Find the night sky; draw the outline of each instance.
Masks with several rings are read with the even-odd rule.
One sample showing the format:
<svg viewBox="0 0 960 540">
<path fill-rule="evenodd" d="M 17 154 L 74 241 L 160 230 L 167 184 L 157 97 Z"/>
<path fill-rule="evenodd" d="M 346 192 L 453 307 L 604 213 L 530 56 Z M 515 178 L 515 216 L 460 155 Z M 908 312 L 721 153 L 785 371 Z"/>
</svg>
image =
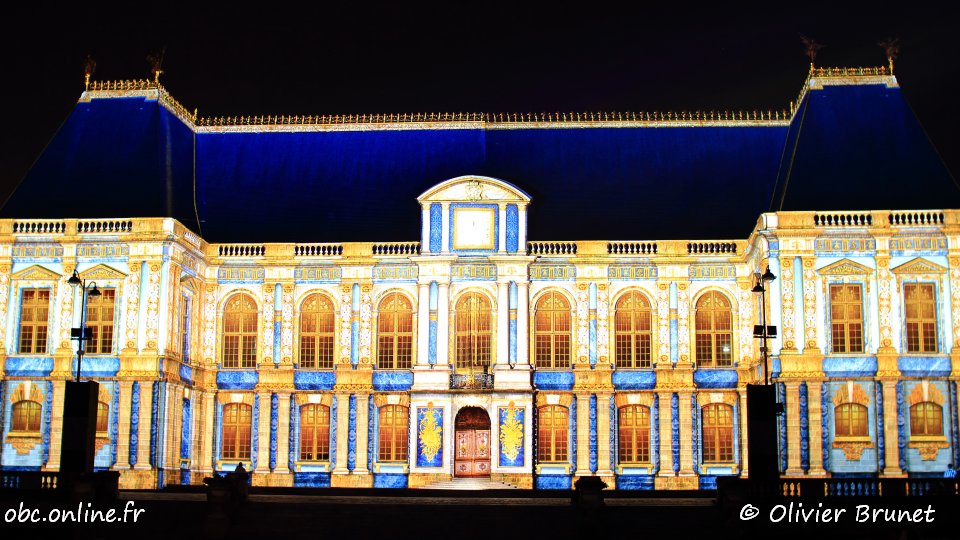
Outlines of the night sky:
<svg viewBox="0 0 960 540">
<path fill-rule="evenodd" d="M 5 200 L 74 106 L 82 91 L 82 59 L 89 53 L 97 62 L 94 80 L 148 78 L 147 54 L 164 51 L 162 84 L 188 109 L 199 108 L 201 115 L 370 113 L 375 112 L 511 112 L 612 110 L 783 109 L 799 92 L 809 66 L 799 35 L 804 33 L 825 45 L 816 61 L 821 66 L 885 65 L 886 60 L 878 41 L 899 36 L 901 47 L 895 70 L 905 95 L 955 178 L 960 178 L 960 106 L 960 50 L 953 13 L 910 3 L 840 7 L 796 2 L 780 7 L 733 8 L 727 1 L 705 9 L 686 4 L 671 8 L 644 5 L 629 10 L 595 1 L 519 7 L 488 2 L 472 9 L 442 4 L 351 2 L 351 8 L 319 6 L 307 11 L 272 12 L 235 7 L 187 7 L 129 2 L 103 9 L 90 2 L 63 12 L 50 6 L 6 8 L 3 25 L 5 126 L 0 154 L 0 200 Z"/>
</svg>

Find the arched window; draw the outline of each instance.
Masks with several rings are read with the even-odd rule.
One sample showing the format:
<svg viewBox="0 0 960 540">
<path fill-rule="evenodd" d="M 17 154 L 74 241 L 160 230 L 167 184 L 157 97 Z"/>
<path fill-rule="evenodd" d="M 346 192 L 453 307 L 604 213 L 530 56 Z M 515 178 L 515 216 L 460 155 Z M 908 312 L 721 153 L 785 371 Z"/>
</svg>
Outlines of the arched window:
<svg viewBox="0 0 960 540">
<path fill-rule="evenodd" d="M 620 408 L 618 416 L 619 438 L 619 461 L 625 463 L 650 463 L 650 415 L 649 408 L 641 405 L 632 405 Z"/>
<path fill-rule="evenodd" d="M 567 461 L 568 441 L 568 413 L 566 407 L 549 405 L 538 408 L 538 460 L 542 462 L 563 462 Z"/>
<path fill-rule="evenodd" d="M 728 405 L 716 403 L 705 405 L 702 409 L 703 455 L 703 463 L 729 463 L 733 461 L 734 455 L 733 426 L 733 407 Z"/>
<path fill-rule="evenodd" d="M 228 300 L 224 310 L 223 337 L 223 357 L 222 364 L 224 368 L 256 368 L 258 316 L 256 303 L 250 296 L 245 294 L 237 294 Z"/>
<path fill-rule="evenodd" d="M 930 283 L 912 283 L 903 285 L 904 292 L 907 351 L 924 353 L 937 352 L 937 329 L 934 285 Z"/>
<path fill-rule="evenodd" d="M 911 435 L 928 435 L 943 436 L 942 406 L 929 401 L 916 403 L 910 407 L 910 429 Z"/>
<path fill-rule="evenodd" d="M 240 403 L 233 403 L 223 406 L 222 441 L 222 459 L 233 459 L 238 460 L 249 459 L 251 452 L 251 406 Z"/>
<path fill-rule="evenodd" d="M 491 313 L 490 304 L 484 296 L 478 293 L 467 293 L 457 303 L 455 313 L 455 336 L 457 369 L 470 371 L 474 368 L 485 369 L 491 363 Z"/>
<path fill-rule="evenodd" d="M 857 284 L 832 284 L 830 288 L 831 331 L 832 335 L 832 351 L 836 353 L 858 353 L 863 352 L 863 324 L 861 287 Z"/>
<path fill-rule="evenodd" d="M 412 365 L 413 313 L 411 302 L 402 294 L 394 292 L 389 294 L 380 302 L 378 310 L 378 357 L 377 368 L 382 369 L 410 369 Z"/>
<path fill-rule="evenodd" d="M 407 461 L 408 408 L 400 405 L 388 405 L 380 408 L 378 421 L 379 425 L 379 448 L 378 457 L 379 461 Z"/>
<path fill-rule="evenodd" d="M 300 336 L 299 367 L 307 369 L 332 369 L 334 362 L 335 317 L 333 304 L 326 296 L 319 294 L 312 294 L 304 300 L 301 306 L 300 321 Z"/>
<path fill-rule="evenodd" d="M 41 405 L 37 402 L 26 400 L 22 400 L 13 404 L 12 413 L 12 431 L 39 433 L 41 428 Z"/>
<path fill-rule="evenodd" d="M 616 303 L 614 328 L 615 344 L 615 364 L 617 368 L 651 368 L 651 310 L 649 302 L 644 295 L 636 291 L 630 291 L 621 296 Z"/>
<path fill-rule="evenodd" d="M 540 368 L 570 368 L 570 356 L 571 322 L 570 305 L 560 292 L 552 291 L 547 293 L 538 300 L 535 311 L 534 342 L 535 346 L 535 367 Z"/>
<path fill-rule="evenodd" d="M 307 461 L 324 461 L 329 459 L 330 441 L 330 415 L 329 408 L 320 404 L 309 404 L 300 407 L 300 460 Z"/>
<path fill-rule="evenodd" d="M 48 318 L 49 311 L 50 289 L 23 289 L 22 296 L 19 343 L 19 354 L 44 354 L 47 350 Z"/>
<path fill-rule="evenodd" d="M 703 295 L 697 303 L 695 321 L 696 359 L 699 367 L 732 367 L 732 319 L 730 303 L 726 297 L 714 290 Z"/>
<path fill-rule="evenodd" d="M 98 404 L 97 408 L 96 431 L 98 435 L 105 434 L 109 431 L 109 405 L 101 400 Z"/>
<path fill-rule="evenodd" d="M 110 354 L 113 348 L 114 326 L 115 289 L 103 288 L 99 296 L 92 296 L 88 294 L 86 323 L 87 327 L 93 329 L 90 339 L 87 343 L 85 350 L 87 354 Z"/>
<path fill-rule="evenodd" d="M 863 437 L 868 436 L 868 425 L 867 414 L 868 410 L 866 406 L 855 403 L 844 403 L 835 407 L 835 433 L 836 437 Z"/>
</svg>

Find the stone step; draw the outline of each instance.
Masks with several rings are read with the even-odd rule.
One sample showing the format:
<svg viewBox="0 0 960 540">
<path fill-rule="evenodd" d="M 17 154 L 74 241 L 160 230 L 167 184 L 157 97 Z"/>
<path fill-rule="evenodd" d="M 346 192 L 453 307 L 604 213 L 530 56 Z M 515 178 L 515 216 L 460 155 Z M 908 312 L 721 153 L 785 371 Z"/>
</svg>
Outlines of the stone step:
<svg viewBox="0 0 960 540">
<path fill-rule="evenodd" d="M 462 490 L 483 490 L 506 489 L 520 489 L 515 486 L 506 483 L 485 478 L 456 478 L 451 480 L 436 482 L 422 487 L 422 489 Z"/>
</svg>

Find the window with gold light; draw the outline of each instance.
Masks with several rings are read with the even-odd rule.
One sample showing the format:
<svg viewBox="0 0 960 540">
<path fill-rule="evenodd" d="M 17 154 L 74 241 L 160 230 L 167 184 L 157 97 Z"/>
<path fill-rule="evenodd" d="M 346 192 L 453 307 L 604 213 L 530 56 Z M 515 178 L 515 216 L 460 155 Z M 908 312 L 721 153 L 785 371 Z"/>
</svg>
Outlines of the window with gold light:
<svg viewBox="0 0 960 540">
<path fill-rule="evenodd" d="M 702 458 L 704 463 L 728 463 L 733 462 L 734 456 L 733 425 L 733 407 L 722 403 L 703 405 L 701 418 L 703 439 L 702 446 Z"/>
<path fill-rule="evenodd" d="M 335 315 L 333 303 L 326 296 L 319 294 L 312 294 L 302 302 L 300 316 L 299 367 L 306 369 L 333 369 L 334 361 L 335 337 Z"/>
<path fill-rule="evenodd" d="M 109 429 L 109 405 L 99 400 L 97 408 L 96 429 L 97 435 L 105 435 Z"/>
<path fill-rule="evenodd" d="M 324 461 L 329 460 L 330 444 L 330 408 L 321 404 L 310 404 L 300 407 L 300 460 L 307 461 Z"/>
<path fill-rule="evenodd" d="M 242 403 L 231 403 L 223 406 L 222 439 L 222 450 L 221 457 L 226 460 L 230 459 L 241 460 L 250 459 L 251 451 L 251 423 L 252 415 L 250 406 Z"/>
<path fill-rule="evenodd" d="M 906 347 L 908 352 L 917 352 L 922 353 L 937 352 L 938 348 L 937 343 L 936 303 L 934 285 L 930 283 L 910 283 L 903 285 L 905 307 L 906 331 Z"/>
<path fill-rule="evenodd" d="M 92 329 L 91 337 L 85 347 L 85 353 L 90 354 L 109 354 L 113 351 L 114 328 L 114 322 L 116 290 L 104 288 L 99 296 L 87 295 L 87 310 L 86 323 L 87 327 Z"/>
<path fill-rule="evenodd" d="M 566 462 L 568 454 L 568 412 L 566 407 L 555 405 L 549 405 L 538 408 L 538 461 L 543 462 Z"/>
<path fill-rule="evenodd" d="M 229 299 L 224 308 L 223 331 L 223 350 L 222 367 L 227 368 L 256 368 L 257 351 L 258 312 L 256 304 L 251 296 L 244 294 L 236 294 Z"/>
<path fill-rule="evenodd" d="M 843 403 L 835 407 L 834 415 L 835 425 L 835 437 L 865 437 L 869 435 L 868 428 L 868 410 L 866 406 L 856 403 Z"/>
<path fill-rule="evenodd" d="M 556 368 L 561 369 L 570 367 L 571 318 L 570 305 L 560 292 L 552 291 L 543 295 L 536 304 L 534 322 L 534 342 L 535 364 L 536 368 Z"/>
<path fill-rule="evenodd" d="M 650 438 L 650 412 L 648 407 L 641 405 L 631 405 L 619 408 L 618 414 L 619 450 L 618 459 L 623 463 L 650 463 L 651 459 Z"/>
<path fill-rule="evenodd" d="M 697 364 L 701 367 L 729 367 L 733 366 L 732 357 L 732 316 L 730 302 L 725 296 L 715 291 L 710 291 L 703 295 L 697 302 L 695 320 L 695 343 Z"/>
<path fill-rule="evenodd" d="M 413 319 L 413 311 L 411 301 L 401 294 L 395 292 L 387 295 L 379 304 L 377 319 L 377 340 L 378 346 L 377 359 L 377 369 L 410 369 L 412 365 Z"/>
<path fill-rule="evenodd" d="M 863 327 L 862 290 L 860 284 L 831 284 L 829 290 L 830 297 L 832 353 L 860 353 L 864 351 L 863 338 Z"/>
<path fill-rule="evenodd" d="M 491 364 L 492 315 L 489 301 L 479 293 L 467 293 L 457 301 L 455 312 L 455 329 L 456 367 L 458 371 L 484 371 Z"/>
<path fill-rule="evenodd" d="M 47 352 L 48 321 L 50 293 L 50 289 L 23 289 L 22 294 L 19 341 L 19 354 L 43 354 Z"/>
<path fill-rule="evenodd" d="M 41 405 L 35 401 L 25 400 L 20 400 L 13 404 L 12 411 L 12 426 L 10 430 L 20 432 L 30 432 L 39 433 L 41 429 Z"/>
<path fill-rule="evenodd" d="M 379 461 L 406 461 L 408 453 L 408 408 L 400 405 L 387 405 L 380 408 L 378 421 L 379 425 L 379 446 L 378 457 Z"/>
<path fill-rule="evenodd" d="M 643 294 L 637 291 L 630 291 L 621 296 L 616 303 L 614 319 L 615 365 L 618 368 L 651 368 L 651 307 L 649 302 Z"/>
<path fill-rule="evenodd" d="M 911 435 L 919 435 L 942 436 L 943 432 L 942 406 L 932 402 L 927 401 L 914 404 L 910 408 L 910 429 Z"/>
</svg>

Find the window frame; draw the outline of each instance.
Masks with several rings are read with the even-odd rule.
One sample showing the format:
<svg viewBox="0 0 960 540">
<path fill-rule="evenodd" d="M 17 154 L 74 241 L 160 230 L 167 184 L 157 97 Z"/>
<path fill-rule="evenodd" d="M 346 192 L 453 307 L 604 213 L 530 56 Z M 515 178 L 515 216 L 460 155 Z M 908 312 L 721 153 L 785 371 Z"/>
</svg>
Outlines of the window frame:
<svg viewBox="0 0 960 540">
<path fill-rule="evenodd" d="M 834 406 L 833 416 L 834 430 L 834 436 L 835 440 L 853 440 L 870 439 L 869 420 L 869 409 L 866 405 L 855 402 L 847 401 Z M 863 434 L 858 433 L 859 424 L 854 425 L 852 421 L 853 411 L 857 411 L 862 413 Z M 847 428 L 845 433 L 840 432 L 841 425 Z M 845 416 L 841 413 L 845 411 L 852 411 Z M 842 423 L 840 418 L 844 418 Z"/>
<path fill-rule="evenodd" d="M 378 463 L 408 463 L 409 457 L 410 407 L 398 404 L 389 404 L 378 407 L 377 429 L 378 441 L 376 454 Z M 405 419 L 403 423 L 399 422 L 396 412 L 402 409 Z M 384 417 L 392 418 L 391 422 L 384 424 Z M 388 412 L 395 413 L 391 415 L 385 414 Z M 385 430 L 389 436 L 385 437 Z"/>
<path fill-rule="evenodd" d="M 656 350 L 655 329 L 657 325 L 657 316 L 654 304 L 645 292 L 635 289 L 629 289 L 620 294 L 614 303 L 609 326 L 612 343 L 609 350 L 613 350 L 613 364 L 615 369 L 652 369 L 657 351 Z M 634 298 L 641 298 L 646 304 L 646 312 L 648 316 L 649 329 L 645 331 L 636 330 L 637 317 L 631 316 L 630 320 L 631 329 L 625 332 L 630 338 L 630 366 L 620 366 L 619 345 L 618 338 L 624 335 L 617 325 L 617 318 L 622 311 L 620 307 L 620 303 Z M 645 363 L 642 357 L 638 360 L 636 352 L 638 348 L 637 338 L 644 336 L 648 339 L 647 348 L 648 357 Z M 630 311 L 631 314 L 644 313 L 635 309 Z"/>
<path fill-rule="evenodd" d="M 652 434 L 652 412 L 650 407 L 642 404 L 635 404 L 631 405 L 625 405 L 617 409 L 617 442 L 617 463 L 624 465 L 651 465 L 653 461 Z M 634 414 L 635 421 L 631 424 L 625 424 L 624 417 L 627 411 L 643 412 L 643 416 L 645 420 L 645 425 L 637 420 L 641 415 Z M 638 436 L 641 432 L 645 434 L 645 459 L 637 458 L 641 453 L 641 446 L 638 441 Z M 632 454 L 624 449 L 624 443 L 625 429 L 632 435 L 629 439 L 632 444 Z"/>
<path fill-rule="evenodd" d="M 908 409 L 908 414 L 910 425 L 910 438 L 945 438 L 944 430 L 943 409 L 942 405 L 932 401 L 921 401 L 911 405 Z M 925 430 L 931 425 L 929 417 L 925 414 L 923 416 L 923 423 L 924 431 L 920 433 L 915 432 L 916 423 L 915 420 L 914 409 L 923 405 L 925 411 L 934 410 L 938 410 L 939 420 L 937 424 L 940 432 L 932 433 Z"/>
<path fill-rule="evenodd" d="M 34 435 L 38 436 L 42 434 L 43 426 L 43 406 L 40 402 L 30 399 L 25 398 L 14 402 L 11 407 L 11 416 L 10 433 L 20 435 Z M 26 420 L 26 426 L 17 430 L 17 417 L 18 409 L 21 409 L 28 404 L 35 406 L 36 422 L 36 430 L 29 429 L 31 426 L 30 421 L 33 416 L 32 412 Z"/>
<path fill-rule="evenodd" d="M 927 280 L 917 280 L 901 282 L 902 320 L 902 335 L 903 351 L 908 354 L 929 355 L 938 355 L 942 349 L 940 341 L 941 337 L 940 326 L 940 314 L 938 308 L 939 291 L 937 281 Z M 908 316 L 908 291 L 909 287 L 931 287 L 933 295 L 932 303 L 933 309 L 933 315 L 932 320 L 934 337 L 933 342 L 934 350 L 923 350 L 923 343 L 924 331 L 920 330 L 922 326 L 918 326 L 919 335 L 917 340 L 920 345 L 920 350 L 911 350 L 909 335 L 910 320 Z M 925 321 L 922 316 L 917 318 L 918 322 L 922 325 Z"/>
<path fill-rule="evenodd" d="M 84 315 L 84 323 L 86 327 L 92 329 L 91 335 L 84 345 L 84 356 L 107 356 L 114 355 L 117 348 L 118 335 L 119 301 L 119 288 L 114 286 L 105 286 L 99 288 L 101 295 L 94 297 L 89 297 L 89 291 L 81 291 L 81 294 L 87 294 L 86 303 L 86 311 Z M 101 310 L 98 315 L 102 314 L 102 303 L 108 296 L 112 296 L 112 316 L 109 321 L 99 319 L 92 324 L 90 318 L 90 311 L 93 306 Z M 104 353 L 102 345 L 102 331 L 105 326 L 104 322 L 109 322 L 111 333 L 109 350 Z M 100 339 L 97 351 L 90 351 L 90 347 Z"/>
<path fill-rule="evenodd" d="M 568 464 L 571 455 L 570 446 L 570 413 L 569 408 L 562 405 L 542 405 L 537 408 L 537 462 L 541 464 Z M 558 443 L 563 441 L 562 455 L 558 457 Z M 544 420 L 544 415 L 550 412 L 550 419 L 549 426 Z M 549 444 L 544 444 L 544 433 L 550 434 L 547 438 Z M 556 416 L 563 414 L 563 422 L 557 421 Z M 550 451 L 546 454 L 544 453 L 546 447 Z M 546 430 L 544 425 L 548 426 Z"/>
<path fill-rule="evenodd" d="M 55 292 L 52 288 L 39 286 L 25 286 L 19 288 L 19 312 L 16 331 L 17 347 L 16 346 L 17 355 L 28 356 L 37 356 L 50 354 L 50 342 L 51 334 L 50 330 L 51 308 L 51 301 Z M 33 329 L 30 340 L 31 346 L 29 351 L 23 351 L 23 338 L 25 302 L 24 296 L 27 291 L 38 293 L 45 292 L 47 296 L 46 303 L 46 318 L 42 323 L 35 318 L 28 325 Z M 42 326 L 44 329 L 44 337 L 42 341 L 43 351 L 36 350 L 36 346 L 42 342 L 37 337 L 38 334 L 37 329 Z M 34 310 L 39 309 L 39 306 L 30 306 Z"/>
<path fill-rule="evenodd" d="M 337 362 L 338 312 L 337 306 L 332 297 L 324 292 L 313 291 L 306 294 L 298 305 L 296 328 L 296 347 L 297 369 L 325 371 L 333 370 Z M 305 335 L 304 330 L 304 313 L 316 314 L 315 326 L 316 330 L 306 333 L 306 337 L 312 337 L 316 340 L 314 344 L 314 355 L 315 364 L 308 366 L 304 366 L 303 344 Z M 304 306 L 315 297 L 329 304 L 330 331 L 321 331 L 322 319 L 327 312 L 325 310 L 305 311 Z M 320 363 L 321 356 L 320 349 L 321 338 L 329 338 L 329 367 Z"/>
<path fill-rule="evenodd" d="M 450 357 L 453 361 L 455 373 L 486 373 L 491 369 L 495 361 L 496 323 L 494 313 L 496 304 L 484 293 L 475 289 L 471 289 L 458 296 L 453 304 L 452 317 L 449 318 L 450 334 Z M 459 327 L 462 315 L 460 307 L 469 298 L 478 298 L 483 304 L 477 310 L 476 318 L 470 311 L 470 326 L 467 330 L 467 337 L 470 341 L 470 351 L 474 351 L 468 366 L 461 363 L 459 353 L 459 339 L 461 335 Z M 477 359 L 483 355 L 476 352 L 483 348 L 477 346 L 483 340 L 486 344 L 486 362 L 477 363 Z M 487 319 L 487 330 L 477 333 L 481 317 Z"/>
<path fill-rule="evenodd" d="M 699 413 L 701 442 L 701 460 L 704 465 L 728 465 L 736 463 L 736 448 L 737 444 L 735 427 L 737 418 L 735 418 L 736 410 L 734 406 L 726 403 L 709 403 L 701 406 Z M 726 452 L 725 441 L 721 430 L 729 430 L 729 459 L 724 459 Z M 717 455 L 708 455 L 708 432 L 715 438 L 715 447 L 709 450 Z M 719 423 L 720 417 L 719 411 L 729 412 L 729 424 Z M 707 423 L 710 418 L 715 418 L 718 423 Z M 713 417 L 707 411 L 718 411 Z"/>
<path fill-rule="evenodd" d="M 830 340 L 829 355 L 863 355 L 868 354 L 867 349 L 866 298 L 865 292 L 866 288 L 865 283 L 859 282 L 832 282 L 827 284 L 826 297 L 828 303 L 827 324 L 830 334 Z M 834 310 L 835 304 L 843 305 L 845 309 L 855 303 L 843 301 L 835 302 L 832 293 L 835 287 L 839 288 L 856 287 L 859 291 L 859 314 L 860 336 L 859 341 L 860 351 L 850 351 L 850 326 L 857 322 L 846 318 L 835 321 L 834 316 Z M 840 351 L 836 350 L 837 340 L 837 333 L 834 325 L 839 325 L 843 327 L 843 339 L 844 350 Z"/>
<path fill-rule="evenodd" d="M 298 462 L 311 463 L 330 463 L 332 435 L 331 430 L 332 423 L 331 418 L 331 407 L 320 403 L 307 403 L 299 407 L 298 427 L 300 434 L 298 443 L 299 447 L 297 452 Z M 325 411 L 326 419 L 326 450 L 322 454 L 318 449 L 320 446 L 320 436 L 323 432 L 320 428 L 324 424 L 314 421 L 311 425 L 313 429 L 312 443 L 313 457 L 305 457 L 304 440 L 305 431 L 304 427 L 308 425 L 304 420 L 304 416 L 308 409 L 312 409 L 318 412 L 322 410 Z M 314 418 L 317 418 L 316 412 Z"/>
<path fill-rule="evenodd" d="M 707 289 L 696 300 L 691 311 L 693 336 L 692 351 L 696 368 L 729 369 L 736 367 L 735 342 L 737 323 L 735 309 L 736 304 L 726 293 L 713 289 Z M 726 303 L 726 311 L 729 316 L 729 328 L 725 331 L 718 331 L 715 312 L 723 310 L 711 309 L 710 329 L 702 331 L 698 328 L 698 315 L 704 310 L 700 305 L 709 297 L 717 297 Z M 721 365 L 719 356 L 717 356 L 718 348 L 722 351 L 722 345 L 718 345 L 717 337 L 724 334 L 729 336 L 729 364 Z M 698 344 L 701 334 L 710 336 L 711 354 L 709 358 L 701 358 Z"/>
<path fill-rule="evenodd" d="M 529 350 L 533 352 L 533 369 L 538 370 L 569 370 L 573 367 L 574 326 L 573 322 L 575 317 L 574 304 L 569 297 L 559 290 L 555 289 L 549 289 L 542 292 L 535 300 L 530 320 L 531 345 Z M 549 365 L 540 365 L 538 341 L 542 337 L 549 337 Z M 541 304 L 557 298 L 566 304 L 566 309 L 541 309 Z M 550 330 L 541 330 L 537 327 L 538 317 L 542 313 L 550 313 Z M 558 358 L 558 341 L 563 337 L 567 337 L 565 365 L 562 358 Z M 560 314 L 566 314 L 567 329 L 556 330 L 557 319 Z"/>
<path fill-rule="evenodd" d="M 236 462 L 249 461 L 252 455 L 252 437 L 254 426 L 252 425 L 253 407 L 248 403 L 224 403 L 221 418 L 220 461 Z M 234 432 L 233 446 L 235 450 L 231 455 L 227 455 L 227 441 L 228 427 Z M 239 410 L 237 422 L 228 423 L 228 411 L 231 407 Z M 242 455 L 243 447 L 240 443 L 245 441 L 246 454 Z M 246 427 L 246 437 L 241 437 L 243 427 Z M 242 424 L 245 417 L 246 425 Z"/>
<path fill-rule="evenodd" d="M 376 346 L 375 357 L 376 361 L 375 365 L 377 370 L 411 370 L 416 363 L 416 357 L 417 307 L 415 302 L 400 290 L 390 290 L 383 294 L 378 301 L 374 319 L 376 335 L 375 340 Z M 403 311 L 399 309 L 386 311 L 382 308 L 393 298 L 397 298 L 406 304 L 409 309 L 410 324 L 409 331 L 399 331 L 400 315 Z M 389 366 L 382 365 L 381 358 L 384 337 L 390 338 L 391 353 Z M 409 353 L 408 365 L 401 365 L 400 360 L 399 346 L 402 338 L 410 339 L 407 349 Z M 381 329 L 381 318 L 385 313 L 392 314 L 393 318 L 392 324 L 394 329 L 384 333 Z"/>
<path fill-rule="evenodd" d="M 226 297 L 222 305 L 220 327 L 219 368 L 229 370 L 242 370 L 257 369 L 259 362 L 260 350 L 261 318 L 261 309 L 254 295 L 247 291 L 242 290 L 233 292 Z M 240 315 L 247 314 L 254 316 L 254 331 L 247 333 L 243 331 L 243 317 L 238 325 L 239 331 L 232 331 L 228 332 L 227 327 L 229 314 L 228 309 L 229 304 L 235 300 L 247 296 L 254 308 L 250 311 L 241 311 Z M 237 365 L 227 365 L 227 349 L 228 337 L 237 336 Z M 244 347 L 252 336 L 253 342 L 253 356 L 252 365 L 245 364 L 243 355 Z"/>
</svg>

